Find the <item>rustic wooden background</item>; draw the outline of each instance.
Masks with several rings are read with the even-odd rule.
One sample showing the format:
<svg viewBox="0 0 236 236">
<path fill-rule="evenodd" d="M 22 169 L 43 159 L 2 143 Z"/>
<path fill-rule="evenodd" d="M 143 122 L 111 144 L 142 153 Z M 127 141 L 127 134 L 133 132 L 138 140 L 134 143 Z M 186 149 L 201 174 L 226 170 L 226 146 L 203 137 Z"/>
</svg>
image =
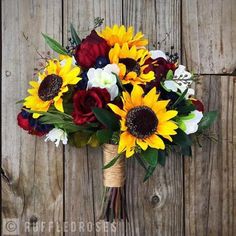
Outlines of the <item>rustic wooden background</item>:
<svg viewBox="0 0 236 236">
<path fill-rule="evenodd" d="M 199 0 L 95 0 L 1 0 L 2 74 L 2 196 L 2 218 L 20 218 L 21 235 L 142 235 L 175 236 L 236 236 L 236 76 L 236 0 L 217 0 L 213 1 Z M 48 50 L 40 33 L 45 32 L 65 44 L 69 34 L 69 25 L 72 21 L 82 35 L 86 35 L 93 26 L 93 19 L 98 16 L 105 18 L 105 24 L 111 25 L 115 23 L 135 26 L 136 30 L 142 30 L 150 40 L 150 44 L 155 44 L 170 34 L 160 47 L 166 51 L 172 44 L 181 55 L 181 61 L 192 71 L 199 74 L 199 81 L 196 85 L 197 96 L 206 103 L 206 110 L 219 110 L 219 116 L 211 131 L 215 133 L 218 140 L 217 144 L 204 139 L 202 148 L 196 147 L 192 158 L 183 158 L 178 155 L 172 155 L 168 159 L 165 167 L 158 167 L 153 177 L 146 183 L 142 185 L 143 169 L 133 160 L 128 162 L 127 179 L 127 193 L 130 222 L 126 224 L 121 223 L 116 229 L 104 224 L 104 229 L 89 227 L 86 223 L 93 224 L 97 222 L 102 190 L 102 160 L 101 149 L 84 148 L 79 150 L 68 147 L 55 148 L 54 144 L 46 143 L 41 139 L 29 136 L 16 125 L 16 115 L 20 108 L 15 102 L 25 96 L 28 85 L 28 81 L 32 79 L 33 69 L 37 62 L 37 55 L 32 43 L 41 51 Z M 45 232 L 37 233 L 37 223 L 53 221 L 53 227 Z M 64 232 L 62 222 L 68 222 L 64 227 L 64 231 L 68 231 L 71 222 L 80 223 L 80 230 L 76 232 Z M 24 233 L 24 222 L 30 222 L 30 233 Z M 81 222 L 86 224 L 84 230 Z"/>
</svg>

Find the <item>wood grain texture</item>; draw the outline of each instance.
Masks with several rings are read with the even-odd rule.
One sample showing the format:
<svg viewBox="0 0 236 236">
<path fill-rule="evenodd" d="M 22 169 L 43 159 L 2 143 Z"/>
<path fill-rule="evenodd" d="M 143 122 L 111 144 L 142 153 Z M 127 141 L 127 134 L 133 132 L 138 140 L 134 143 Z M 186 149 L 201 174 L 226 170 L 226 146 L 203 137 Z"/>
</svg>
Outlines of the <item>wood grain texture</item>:
<svg viewBox="0 0 236 236">
<path fill-rule="evenodd" d="M 233 72 L 236 68 L 236 53 L 235 55 L 236 47 L 236 17 L 235 13 L 236 9 L 236 0 L 218 0 L 214 1 L 196 0 L 182 0 L 182 21 L 183 39 L 182 43 L 183 47 L 183 55 L 188 68 L 198 74 L 228 74 Z"/>
<path fill-rule="evenodd" d="M 206 110 L 219 110 L 219 116 L 217 121 L 209 132 L 209 134 L 214 133 L 218 139 L 217 143 L 211 142 L 205 138 L 202 141 L 202 148 L 195 146 L 194 155 L 191 159 L 185 159 L 185 166 L 184 170 L 185 176 L 185 224 L 186 226 L 185 231 L 186 235 L 201 236 L 206 236 L 225 235 L 232 236 L 236 234 L 235 216 L 236 212 L 236 162 L 235 158 L 236 154 L 236 127 L 235 123 L 236 117 L 235 112 L 236 108 L 235 104 L 236 100 L 236 78 L 223 76 L 206 76 L 200 78 L 200 83 L 195 87 L 199 98 L 201 98 L 206 106 Z"/>
<path fill-rule="evenodd" d="M 56 149 L 54 144 L 47 144 L 41 139 L 32 137 L 18 127 L 16 123 L 16 117 L 21 106 L 14 104 L 25 96 L 28 86 L 28 81 L 33 79 L 33 69 L 38 62 L 37 59 L 38 55 L 30 44 L 34 44 L 41 51 L 45 51 L 45 45 L 44 41 L 40 35 L 40 32 L 45 32 L 59 39 L 61 35 L 60 30 L 61 8 L 60 1 L 55 0 L 51 1 L 9 0 L 4 0 L 2 3 L 2 41 L 3 45 L 2 52 L 3 61 L 2 68 L 2 120 L 3 124 L 2 137 L 2 167 L 3 171 L 2 176 L 2 192 L 3 199 L 2 210 L 3 218 L 19 218 L 21 225 L 21 235 L 33 235 L 34 228 L 33 223 L 44 221 L 48 222 L 51 221 L 61 224 L 63 219 L 63 185 L 62 148 Z M 61 235 L 61 233 L 56 233 L 55 223 L 50 232 L 43 235 Z M 25 229 L 31 233 L 24 232 L 24 222 L 31 222 L 33 226 Z M 35 235 L 40 235 L 36 231 Z"/>
<path fill-rule="evenodd" d="M 170 48 L 173 44 L 176 52 L 180 53 L 181 39 L 181 25 L 180 4 L 180 0 L 169 0 L 165 1 L 161 0 L 129 0 L 123 0 L 123 23 L 128 26 L 135 26 L 136 30 L 144 32 L 146 37 L 149 41 L 149 48 L 151 49 L 160 47 L 163 51 L 170 51 Z M 159 46 L 158 42 L 162 43 Z"/>
<path fill-rule="evenodd" d="M 71 147 L 66 149 L 65 158 L 66 162 L 65 171 L 65 220 L 69 222 L 75 221 L 85 225 L 84 228 L 80 228 L 75 232 L 69 232 L 65 235 L 114 235 L 124 235 L 124 224 L 122 223 L 116 227 L 112 226 L 109 224 L 98 220 L 100 212 L 101 203 L 101 199 L 103 191 L 102 172 L 102 155 L 101 148 L 96 149 L 90 148 L 84 148 L 80 150 Z M 105 20 L 103 25 L 121 24 L 122 16 L 122 8 L 121 1 L 110 0 L 90 1 L 75 0 L 77 1 L 64 0 L 64 33 L 65 41 L 70 36 L 69 27 L 71 21 L 78 32 L 80 37 L 82 38 L 88 35 L 93 28 L 94 24 L 93 23 L 95 17 L 103 17 Z M 92 232 L 87 226 L 92 224 Z"/>
<path fill-rule="evenodd" d="M 149 181 L 143 185 L 144 170 L 137 164 L 136 159 L 128 160 L 127 177 L 127 192 L 130 220 L 126 227 L 126 234 L 129 235 L 177 235 L 183 236 L 183 177 L 182 160 L 180 156 L 176 155 L 171 155 L 168 159 L 165 167 L 158 167 Z M 162 41 L 166 36 L 166 32 L 170 36 L 160 45 L 162 49 L 170 51 L 170 48 L 173 44 L 178 53 L 180 50 L 180 1 L 145 1 L 137 0 L 133 1 L 127 0 L 123 0 L 123 17 L 125 25 L 134 25 L 137 30 L 141 30 L 148 37 L 150 46 L 157 45 L 157 41 Z"/>
</svg>

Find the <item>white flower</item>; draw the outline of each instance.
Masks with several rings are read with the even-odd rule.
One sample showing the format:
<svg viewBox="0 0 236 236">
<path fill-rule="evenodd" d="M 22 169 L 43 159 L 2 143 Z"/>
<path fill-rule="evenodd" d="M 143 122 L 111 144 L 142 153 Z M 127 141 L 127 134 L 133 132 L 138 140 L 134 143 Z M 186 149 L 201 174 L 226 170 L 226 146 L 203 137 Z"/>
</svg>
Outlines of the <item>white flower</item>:
<svg viewBox="0 0 236 236">
<path fill-rule="evenodd" d="M 195 133 L 198 129 L 198 124 L 201 120 L 203 117 L 203 113 L 197 110 L 194 110 L 196 111 L 192 111 L 188 116 L 185 116 L 179 117 L 179 121 L 178 121 L 180 129 L 181 129 L 187 134 Z"/>
<path fill-rule="evenodd" d="M 177 79 L 185 81 L 185 83 L 186 83 L 190 85 L 191 85 L 192 81 L 190 80 L 192 76 L 192 74 L 190 72 L 186 71 L 186 67 L 182 65 L 179 65 L 177 69 L 175 71 L 174 75 L 174 79 Z"/>
<path fill-rule="evenodd" d="M 150 51 L 151 57 L 153 60 L 154 60 L 161 57 L 161 58 L 165 58 L 163 59 L 167 60 L 167 56 L 166 55 L 163 51 L 159 50 L 152 50 Z"/>
<path fill-rule="evenodd" d="M 87 89 L 88 88 L 97 87 L 102 88 L 106 88 L 109 93 L 111 97 L 111 101 L 115 99 L 114 98 L 118 96 L 119 88 L 118 90 L 116 74 L 117 76 L 119 73 L 119 67 L 115 64 L 107 64 L 103 69 L 101 68 L 96 69 L 92 68 L 89 69 L 87 73 L 88 81 Z"/>
<path fill-rule="evenodd" d="M 191 76 L 192 78 L 192 74 L 189 72 L 185 70 L 185 66 L 181 65 L 180 64 L 176 70 L 175 69 L 173 80 L 168 80 L 164 81 L 164 84 L 165 88 L 170 90 L 174 92 L 177 92 L 179 89 L 182 94 L 187 88 L 189 89 L 188 90 L 185 96 L 186 99 L 188 99 L 190 95 L 194 95 L 194 89 L 190 88 L 189 87 L 192 83 Z"/>
<path fill-rule="evenodd" d="M 57 128 L 55 128 L 51 130 L 46 136 L 45 142 L 47 142 L 49 140 L 53 142 L 55 142 L 56 146 L 58 147 L 61 140 L 64 145 L 67 144 L 68 140 L 67 135 L 67 133 L 61 129 Z"/>
</svg>

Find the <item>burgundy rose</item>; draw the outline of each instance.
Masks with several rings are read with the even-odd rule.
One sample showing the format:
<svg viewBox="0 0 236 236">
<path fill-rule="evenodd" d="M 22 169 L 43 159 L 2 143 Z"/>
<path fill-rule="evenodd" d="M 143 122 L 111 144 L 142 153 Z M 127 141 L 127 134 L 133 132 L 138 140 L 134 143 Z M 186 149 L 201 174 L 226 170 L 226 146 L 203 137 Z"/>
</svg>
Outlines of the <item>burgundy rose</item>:
<svg viewBox="0 0 236 236">
<path fill-rule="evenodd" d="M 28 118 L 24 118 L 21 112 L 20 112 L 17 117 L 18 125 L 19 126 L 24 129 L 24 130 L 29 131 L 31 127 L 30 124 L 29 120 Z"/>
<path fill-rule="evenodd" d="M 83 67 L 89 69 L 87 68 L 93 67 L 95 63 L 97 58 L 100 56 L 107 56 L 110 48 L 107 43 L 105 39 L 104 39 L 99 36 L 98 35 L 94 29 L 89 36 L 87 36 L 77 48 L 75 54 L 75 58 L 78 64 Z"/>
<path fill-rule="evenodd" d="M 194 98 L 192 98 L 190 99 L 194 106 L 195 106 L 196 110 L 203 112 L 204 112 L 204 106 L 202 102 L 201 101 Z"/>
<path fill-rule="evenodd" d="M 159 87 L 161 81 L 165 79 L 167 74 L 169 70 L 175 71 L 176 67 L 174 63 L 167 61 L 163 58 L 162 59 L 161 57 L 154 60 L 150 58 L 146 60 L 145 64 L 147 65 L 149 65 L 145 68 L 144 73 L 148 73 L 149 71 L 153 71 L 155 75 L 155 79 L 150 82 L 146 84 L 145 91 L 146 92 L 150 91 L 153 87 Z"/>
<path fill-rule="evenodd" d="M 79 125 L 81 125 L 87 122 L 92 122 L 96 120 L 96 118 L 91 109 L 95 107 L 102 108 L 110 101 L 110 95 L 106 89 L 96 88 L 92 88 L 88 90 L 80 90 L 75 93 L 73 99 L 73 103 L 74 109 L 72 115 L 75 123 Z"/>
</svg>

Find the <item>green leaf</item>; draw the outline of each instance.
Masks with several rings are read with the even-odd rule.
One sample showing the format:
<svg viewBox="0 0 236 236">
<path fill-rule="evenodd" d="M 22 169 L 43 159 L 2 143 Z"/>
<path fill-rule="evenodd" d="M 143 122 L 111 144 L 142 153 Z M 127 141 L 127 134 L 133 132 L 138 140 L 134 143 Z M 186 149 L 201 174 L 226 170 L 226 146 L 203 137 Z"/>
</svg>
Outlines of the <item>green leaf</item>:
<svg viewBox="0 0 236 236">
<path fill-rule="evenodd" d="M 96 133 L 96 135 L 100 143 L 102 144 L 106 143 L 111 139 L 112 135 L 112 131 L 108 129 L 101 129 L 103 130 L 98 130 Z"/>
<path fill-rule="evenodd" d="M 88 142 L 91 136 L 91 134 L 90 133 L 82 132 L 76 132 L 78 133 L 74 133 L 71 137 L 72 137 L 72 143 L 78 148 L 80 148 L 86 145 L 87 145 Z"/>
<path fill-rule="evenodd" d="M 187 99 L 183 105 L 182 104 L 176 107 L 176 109 L 178 112 L 178 116 L 181 115 L 187 115 L 192 111 L 196 110 L 196 108 L 192 103 L 192 102 L 188 100 Z"/>
<path fill-rule="evenodd" d="M 203 117 L 199 123 L 198 130 L 199 131 L 201 132 L 202 131 L 208 128 L 212 125 L 215 120 L 217 116 L 217 111 L 211 111 L 206 113 L 205 114 L 204 112 Z"/>
<path fill-rule="evenodd" d="M 104 166 L 103 167 L 102 169 L 106 169 L 112 167 L 120 157 L 121 155 L 122 154 L 118 154 L 118 155 L 114 157 L 111 161 Z"/>
<path fill-rule="evenodd" d="M 21 104 L 25 102 L 25 100 L 23 99 L 18 101 L 17 100 L 16 104 Z"/>
<path fill-rule="evenodd" d="M 81 40 L 76 32 L 76 30 L 74 28 L 72 22 L 70 25 L 71 35 L 73 40 L 76 45 L 79 45 L 81 42 Z"/>
<path fill-rule="evenodd" d="M 136 153 L 135 158 L 139 163 L 145 170 L 146 172 L 147 170 L 147 166 L 145 165 L 147 165 L 144 159 L 138 154 L 137 155 Z"/>
<path fill-rule="evenodd" d="M 158 161 L 158 150 L 153 148 L 149 148 L 145 151 L 142 151 L 141 154 L 141 156 L 150 166 L 155 167 L 157 165 Z"/>
<path fill-rule="evenodd" d="M 173 141 L 174 143 L 181 146 L 190 146 L 192 145 L 192 141 L 186 133 L 180 129 L 178 129 L 176 130 L 177 134 L 173 136 L 172 135 Z"/>
<path fill-rule="evenodd" d="M 165 166 L 166 158 L 166 152 L 161 150 L 159 150 L 158 155 L 158 162 L 161 166 Z"/>
<path fill-rule="evenodd" d="M 167 81 L 168 80 L 172 80 L 174 76 L 173 71 L 171 70 L 169 70 L 166 76 Z"/>
<path fill-rule="evenodd" d="M 187 156 L 192 156 L 192 150 L 191 146 L 183 146 L 182 145 L 181 150 L 182 155 Z"/>
<path fill-rule="evenodd" d="M 108 127 L 110 130 L 115 131 L 119 130 L 120 128 L 119 122 L 116 116 L 112 113 L 105 109 L 99 108 L 93 108 L 92 110 L 94 114 L 98 120 L 99 121 L 106 127 Z"/>
<path fill-rule="evenodd" d="M 145 176 L 143 180 L 143 182 L 147 181 L 153 174 L 154 171 L 156 167 L 150 166 L 149 166 L 146 172 Z"/>
<path fill-rule="evenodd" d="M 185 99 L 185 95 L 187 94 L 188 88 L 185 89 L 185 90 L 175 102 L 172 106 L 172 108 L 176 107 L 177 105 Z"/>
<path fill-rule="evenodd" d="M 45 41 L 51 49 L 52 49 L 56 52 L 63 55 L 68 55 L 68 53 L 66 49 L 58 42 L 47 35 L 42 33 L 43 37 L 44 37 Z"/>
<path fill-rule="evenodd" d="M 60 128 L 64 129 L 67 133 L 73 133 L 78 131 L 82 131 L 86 132 L 86 130 L 81 126 L 75 125 L 74 123 L 64 122 L 66 123 L 62 123 Z"/>
</svg>

